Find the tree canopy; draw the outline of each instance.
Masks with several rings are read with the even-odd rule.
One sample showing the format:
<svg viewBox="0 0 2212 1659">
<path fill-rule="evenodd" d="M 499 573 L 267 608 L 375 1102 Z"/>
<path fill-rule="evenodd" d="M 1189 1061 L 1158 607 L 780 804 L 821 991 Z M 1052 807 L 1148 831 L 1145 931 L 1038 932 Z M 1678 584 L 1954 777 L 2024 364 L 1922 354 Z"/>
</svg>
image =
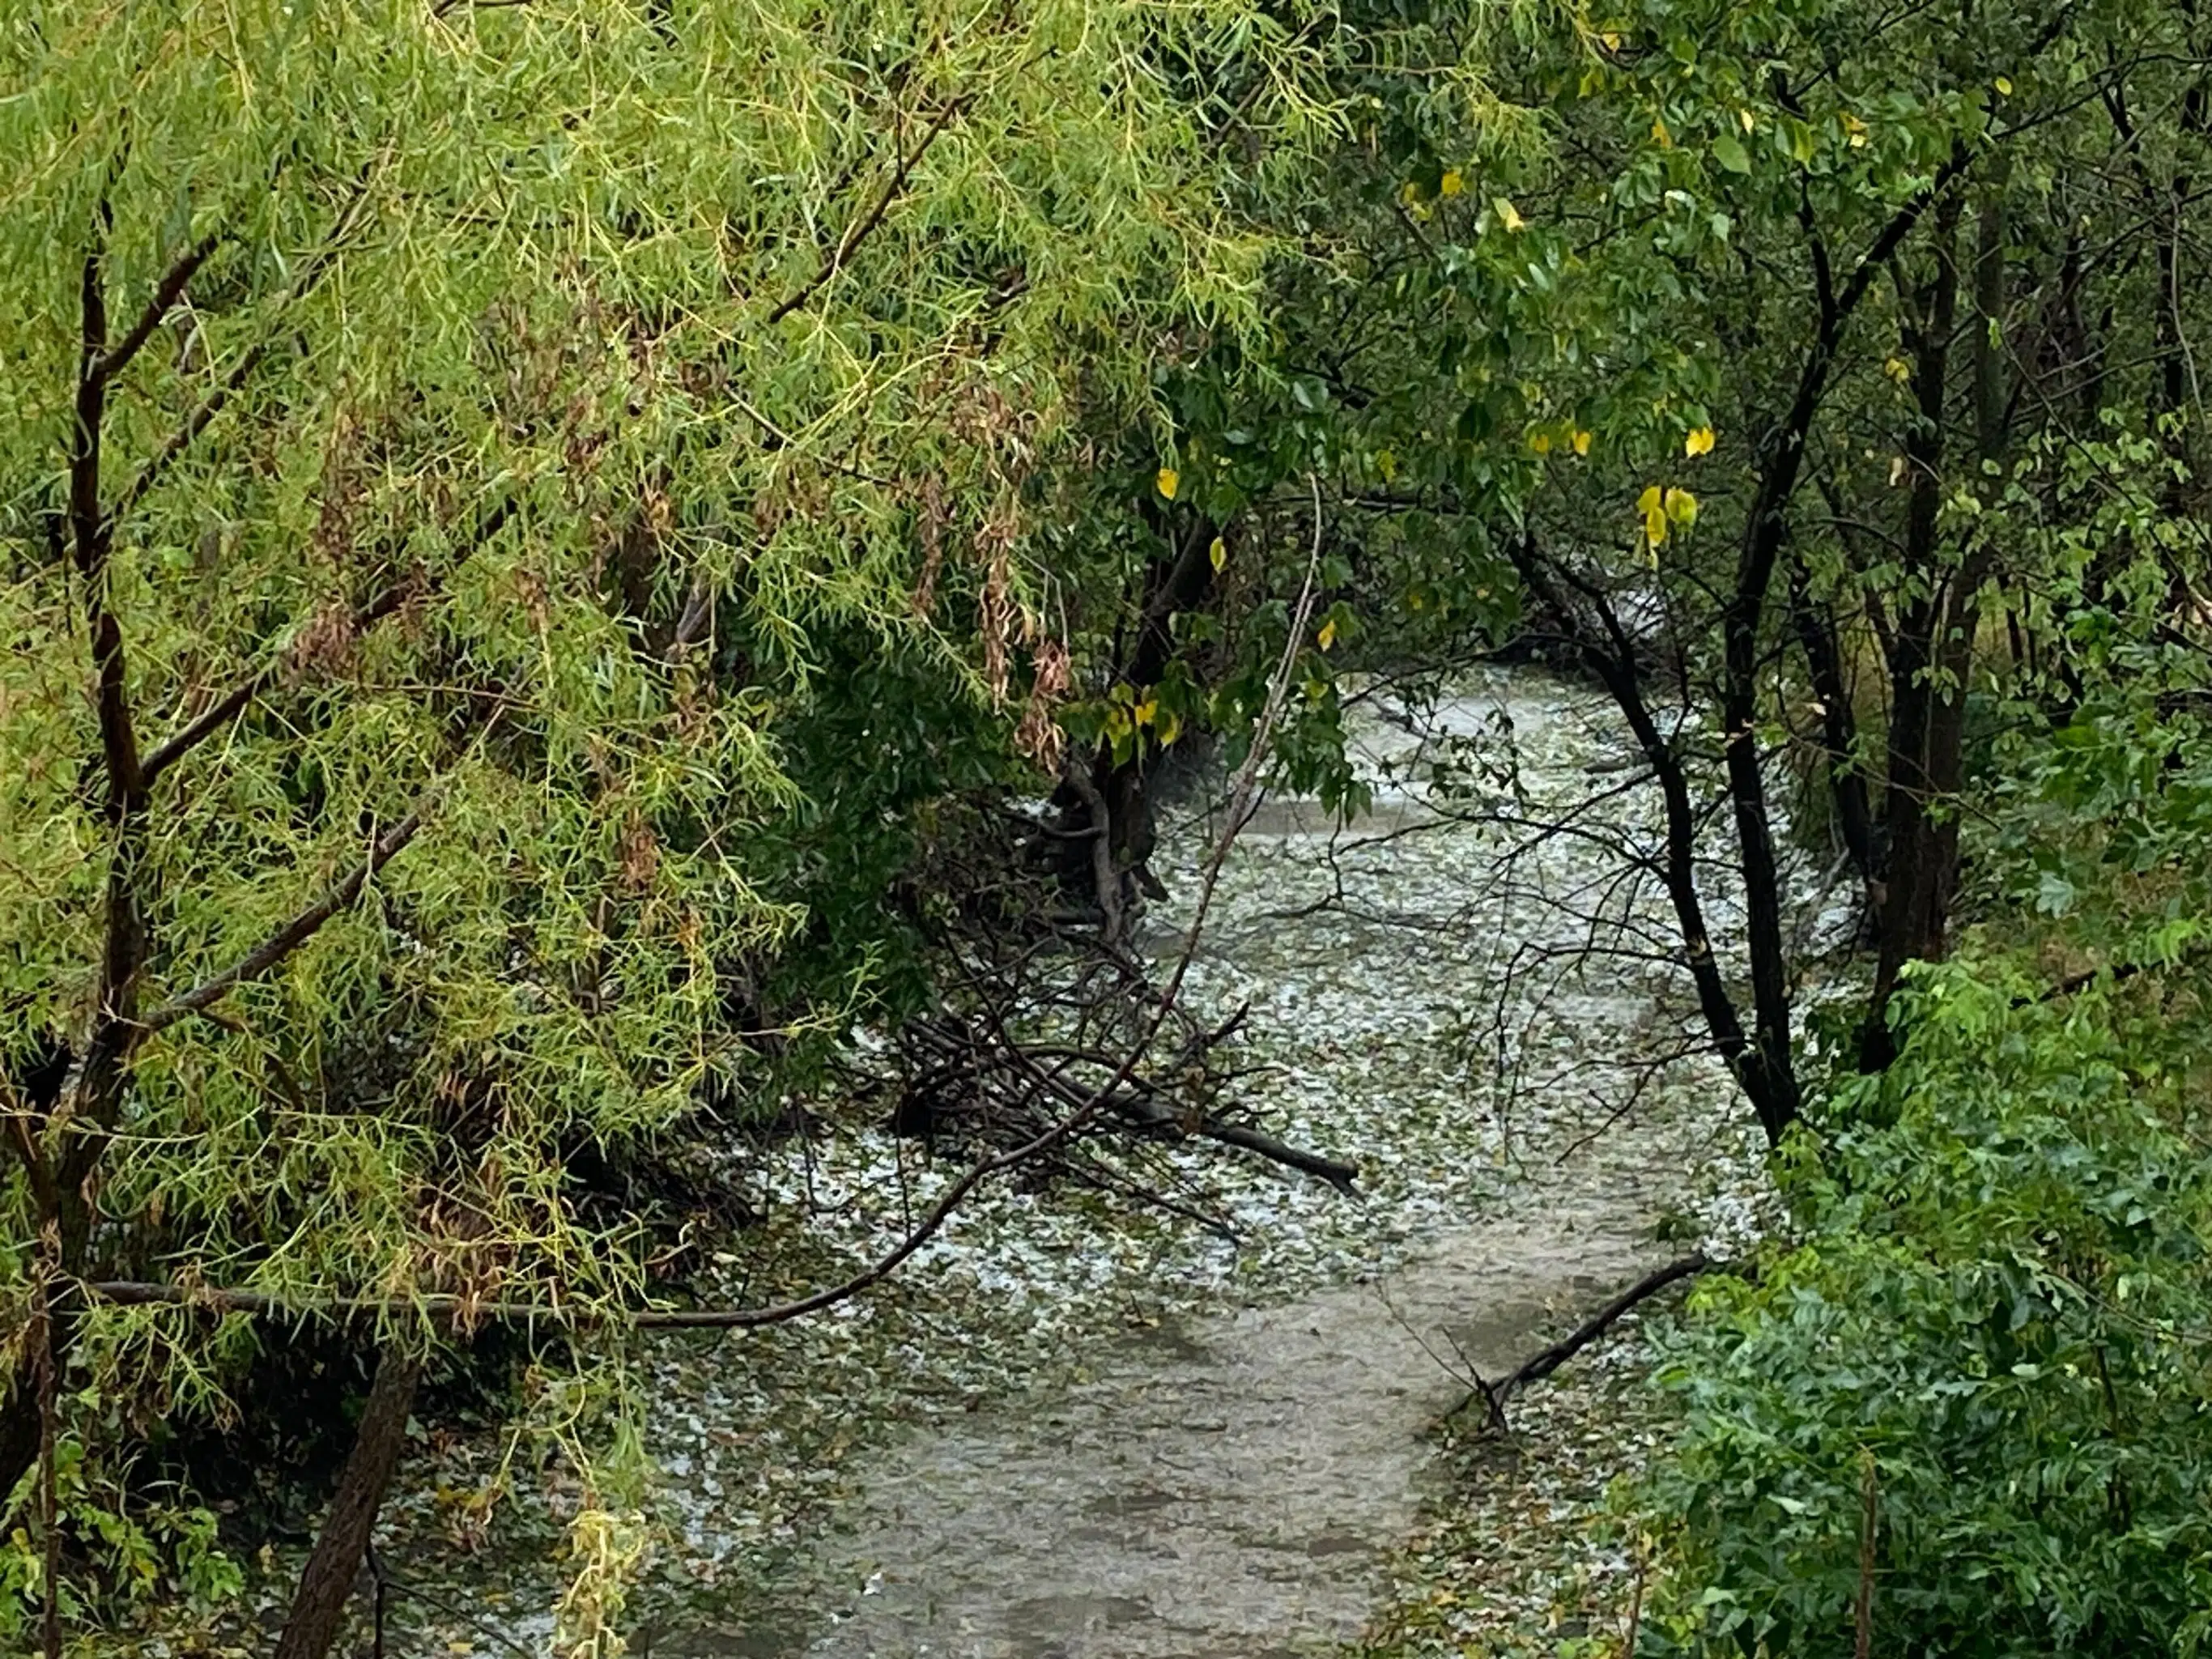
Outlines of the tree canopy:
<svg viewBox="0 0 2212 1659">
<path fill-rule="evenodd" d="M 220 1423 L 257 1357 L 306 1320 L 380 1356 L 356 1448 L 280 1651 L 308 1659 L 328 1645 L 428 1356 L 542 1316 L 572 1373 L 618 1401 L 629 1320 L 668 1299 L 668 1232 L 581 1171 L 775 1116 L 854 1023 L 1078 1000 L 1129 1053 L 1079 1087 L 992 1035 L 1041 1148 L 1122 1098 L 1177 1011 L 1132 951 L 1167 773 L 1201 748 L 1353 816 L 1369 802 L 1345 713 L 1376 678 L 1437 687 L 1488 654 L 1530 650 L 1604 688 L 1636 745 L 1656 830 L 1620 857 L 1665 896 L 1672 931 L 1619 944 L 1678 971 L 1694 1047 L 1726 1065 L 1796 1206 L 1772 1272 L 1715 1297 L 1672 1374 L 1693 1404 L 1683 1454 L 1648 1490 L 1674 1517 L 1675 1597 L 1644 1628 L 1652 1651 L 1819 1651 L 1856 1586 L 1858 1459 L 1879 1461 L 1901 1516 L 1891 1571 L 1929 1652 L 2126 1651 L 2203 1634 L 2204 1539 L 2188 1507 L 2203 1405 L 2197 1089 L 2207 610 L 2199 333 L 2212 42 L 2190 1 L 1536 4 L 1215 1 L 128 0 L 15 8 L 0 26 L 0 1636 L 122 1618 L 137 1562 L 216 1598 L 228 1582 L 208 1512 L 134 1489 L 131 1462 L 160 1418 Z M 611 1652 L 623 1557 L 613 1457 L 584 1513 L 563 1639 Z M 1820 1348 L 1870 1352 L 1885 1404 L 1812 1373 Z M 1033 967 L 1074 907 L 1083 963 L 1040 994 Z M 580 1461 L 622 1434 L 549 1407 Z M 2178 1553 L 2191 1563 L 2165 1601 L 2125 1590 Z M 1936 1583 L 1957 1550 L 1990 1564 L 1970 1594 Z M 1856 918 L 1840 944 L 1815 925 L 1839 888 Z"/>
</svg>

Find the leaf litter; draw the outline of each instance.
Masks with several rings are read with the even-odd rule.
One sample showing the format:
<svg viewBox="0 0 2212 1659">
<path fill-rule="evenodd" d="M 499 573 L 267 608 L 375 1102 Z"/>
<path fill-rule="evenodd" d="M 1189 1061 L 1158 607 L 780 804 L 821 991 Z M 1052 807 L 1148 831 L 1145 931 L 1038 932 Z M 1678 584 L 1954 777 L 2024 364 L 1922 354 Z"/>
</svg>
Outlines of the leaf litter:
<svg viewBox="0 0 2212 1659">
<path fill-rule="evenodd" d="M 632 1346 L 650 1458 L 652 1549 L 624 1619 L 635 1650 L 665 1655 L 878 1652 L 864 1613 L 894 1601 L 906 1561 L 881 1559 L 882 1497 L 935 1455 L 982 1446 L 970 1475 L 1004 1483 L 1018 1442 L 1108 1443 L 1156 1386 L 1212 1386 L 1186 1355 L 1350 1296 L 1362 1310 L 1331 1336 L 1376 1346 L 1412 1332 L 1389 1398 L 1405 1455 L 1375 1451 L 1384 1502 L 1305 1565 L 1344 1591 L 1302 1610 L 1284 1589 L 1283 1652 L 1351 1639 L 1380 1595 L 1363 1653 L 1522 1652 L 1618 1599 L 1630 1562 L 1589 1527 L 1604 1486 L 1662 1432 L 1632 1322 L 1515 1405 L 1513 1453 L 1444 1435 L 1440 1481 L 1417 1434 L 1458 1391 L 1485 1323 L 1463 1305 L 1468 1273 L 1509 1284 L 1516 1241 L 1564 1215 L 1591 1215 L 1587 1266 L 1543 1291 L 1516 1281 L 1489 1339 L 1533 1349 L 1624 1283 L 1658 1223 L 1728 1256 L 1773 1221 L 1753 1140 L 1711 1065 L 1652 1064 L 1682 1043 L 1681 988 L 1665 961 L 1577 957 L 1578 941 L 1631 939 L 1659 912 L 1589 837 L 1531 838 L 1528 823 L 1595 795 L 1611 795 L 1585 822 L 1630 839 L 1652 830 L 1638 791 L 1607 789 L 1627 753 L 1601 698 L 1533 671 L 1498 671 L 1427 706 L 1380 698 L 1352 725 L 1376 808 L 1345 830 L 1305 800 L 1271 800 L 1239 839 L 1185 986 L 1191 1007 L 1217 1019 L 1246 1005 L 1232 1104 L 1286 1139 L 1361 1166 L 1357 1199 L 1220 1147 L 1182 1142 L 1146 1148 L 1164 1181 L 1202 1198 L 1218 1229 L 1090 1190 L 988 1187 L 877 1291 L 794 1324 L 733 1334 L 664 1333 Z M 563 1526 L 580 1490 L 558 1459 L 517 1469 L 493 1436 L 425 1441 L 386 1511 L 383 1544 L 405 1651 L 544 1652 L 551 1638 Z M 893 1244 L 962 1166 L 863 1124 L 745 1153 L 766 1221 L 726 1252 L 708 1293 L 744 1302 L 833 1279 Z M 968 1638 L 897 1624 L 910 1652 L 1099 1655 L 1155 1651 L 1141 1618 L 1099 1596 L 1064 1605 L 990 1551 L 962 1561 L 958 1538 L 920 1538 L 930 1570 L 989 1614 Z M 1208 836 L 1203 801 L 1164 836 L 1151 949 L 1178 948 Z M 1215 1632 L 1249 1644 L 1268 1592 L 1209 1625 L 1206 1607 L 1146 1610 L 1189 1653 Z M 1005 1495 L 935 1468 L 929 1499 L 952 1516 Z M 1227 1512 L 1261 1511 L 1282 1497 L 1264 1463 L 1242 1469 Z M 1385 1566 L 1378 1548 L 1414 1528 L 1425 1491 L 1430 1518 Z M 1079 1498 L 1083 1482 L 1062 1466 L 1049 1483 Z M 1210 1431 L 1178 1418 L 1164 1445 Z"/>
</svg>

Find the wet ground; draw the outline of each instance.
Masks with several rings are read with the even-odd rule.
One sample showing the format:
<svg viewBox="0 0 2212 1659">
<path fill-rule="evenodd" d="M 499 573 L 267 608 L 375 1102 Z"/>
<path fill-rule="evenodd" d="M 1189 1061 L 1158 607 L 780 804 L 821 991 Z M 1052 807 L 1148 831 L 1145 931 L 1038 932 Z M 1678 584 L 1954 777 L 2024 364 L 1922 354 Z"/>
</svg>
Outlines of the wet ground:
<svg viewBox="0 0 2212 1659">
<path fill-rule="evenodd" d="M 1452 1231 L 1410 1263 L 1372 1280 L 1127 1340 L 1103 1357 L 1096 1379 L 1015 1411 L 993 1411 L 908 1441 L 871 1472 L 859 1534 L 840 1553 L 851 1595 L 807 1653 L 844 1659 L 932 1655 L 953 1659 L 1250 1659 L 1314 1652 L 1357 1636 L 1375 1593 L 1379 1559 L 1413 1526 L 1425 1455 L 1422 1431 L 1467 1393 L 1468 1370 L 1502 1376 L 1540 1345 L 1540 1335 L 1596 1304 L 1652 1265 L 1651 1195 L 1626 1182 L 1531 1187 L 1486 1223 Z"/>
<path fill-rule="evenodd" d="M 1549 680 L 1501 676 L 1419 719 L 1368 720 L 1357 729 L 1380 789 L 1376 811 L 1343 834 L 1307 803 L 1273 802 L 1250 825 L 1193 977 L 1201 996 L 1255 1006 L 1255 1046 L 1285 1056 L 1292 1121 L 1375 1166 L 1386 1194 L 1369 1203 L 1381 1224 L 1424 1228 L 1346 1275 L 1322 1271 L 1291 1299 L 1179 1319 L 1102 1352 L 1087 1382 L 994 1405 L 917 1434 L 870 1464 L 833 1559 L 828 1623 L 803 1650 L 817 1659 L 1241 1659 L 1322 1651 L 1356 1638 L 1374 1601 L 1382 1557 L 1414 1526 L 1423 1490 L 1426 1429 L 1467 1392 L 1469 1372 L 1499 1376 L 1671 1252 L 1653 1237 L 1660 1216 L 1690 1201 L 1710 1124 L 1663 1090 L 1605 1133 L 1600 1118 L 1635 1088 L 1630 1057 L 1664 1043 L 1667 978 L 1545 953 L 1588 937 L 1590 915 L 1644 916 L 1657 895 L 1614 886 L 1586 840 L 1531 843 L 1525 824 L 1601 787 L 1624 759 L 1601 704 Z M 1439 816 L 1422 780 L 1458 738 L 1519 756 L 1518 778 L 1470 779 L 1452 810 L 1492 821 L 1456 823 Z M 1501 1039 L 1516 1076 L 1496 1075 Z"/>
<path fill-rule="evenodd" d="M 1242 1104 L 1283 1139 L 1362 1165 L 1358 1199 L 1218 1148 L 1161 1148 L 1158 1170 L 1195 1194 L 1232 1237 L 1069 1195 L 995 1189 L 966 1209 L 879 1294 L 820 1319 L 723 1341 L 656 1344 L 642 1355 L 659 1540 L 633 1603 L 634 1652 L 738 1659 L 1242 1659 L 1323 1651 L 1355 1636 L 1384 1588 L 1383 1555 L 1414 1527 L 1430 1458 L 1423 1431 L 1482 1374 L 1503 1372 L 1686 1242 L 1656 1243 L 1656 1223 L 1723 1255 L 1755 1221 L 1749 1139 L 1721 1079 L 1702 1063 L 1659 1062 L 1682 1045 L 1682 1006 L 1656 895 L 1609 843 L 1648 836 L 1641 792 L 1619 789 L 1633 761 L 1601 697 L 1523 670 L 1480 678 L 1430 710 L 1384 702 L 1354 724 L 1377 810 L 1347 830 L 1297 800 L 1268 803 L 1231 858 L 1185 988 L 1194 1005 L 1221 1015 L 1243 1006 Z M 809 1248 L 857 1261 L 878 1255 L 953 1172 L 877 1133 L 792 1148 L 761 1173 L 763 1208 L 793 1216 Z M 441 1577 L 475 1616 L 424 1631 L 477 1651 L 545 1650 L 553 1587 L 521 1564 L 547 1554 L 544 1531 L 501 1567 L 483 1556 Z M 1153 917 L 1152 949 L 1169 952 L 1187 927 L 1208 829 L 1200 803 L 1158 863 L 1173 897 Z M 556 1481 L 507 1507 L 555 1516 L 572 1498 Z"/>
</svg>

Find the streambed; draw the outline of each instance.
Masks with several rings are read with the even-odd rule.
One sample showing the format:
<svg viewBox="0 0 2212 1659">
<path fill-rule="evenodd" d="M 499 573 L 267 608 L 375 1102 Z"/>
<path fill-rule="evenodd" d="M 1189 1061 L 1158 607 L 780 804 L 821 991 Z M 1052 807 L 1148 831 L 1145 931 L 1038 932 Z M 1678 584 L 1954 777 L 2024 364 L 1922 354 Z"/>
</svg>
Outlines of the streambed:
<svg viewBox="0 0 2212 1659">
<path fill-rule="evenodd" d="M 1610 1129 L 1602 1121 L 1636 1084 L 1632 1059 L 1672 1042 L 1666 981 L 1541 960 L 1543 945 L 1573 943 L 1592 912 L 1632 923 L 1657 895 L 1610 890 L 1585 841 L 1559 836 L 1527 852 L 1531 825 L 1617 772 L 1623 759 L 1605 704 L 1580 690 L 1529 675 L 1499 675 L 1433 709 L 1361 721 L 1358 740 L 1377 787 L 1376 811 L 1346 834 L 1298 801 L 1273 804 L 1248 830 L 1191 976 L 1194 994 L 1219 1007 L 1253 1004 L 1255 1047 L 1284 1060 L 1267 1102 L 1272 1120 L 1368 1167 L 1370 1196 L 1306 1222 L 1335 1242 L 1323 1258 L 1273 1282 L 1288 1297 L 1190 1315 L 1107 1346 L 1085 1379 L 936 1425 L 871 1461 L 846 1535 L 828 1548 L 844 1591 L 805 1651 L 823 1659 L 939 1655 L 964 1659 L 1248 1659 L 1322 1651 L 1357 1637 L 1374 1601 L 1381 1559 L 1415 1523 L 1427 1454 L 1422 1431 L 1466 1393 L 1469 1371 L 1495 1377 L 1671 1252 L 1654 1237 L 1661 1213 L 1705 1205 L 1705 1231 L 1732 1230 L 1721 1185 L 1691 1173 L 1716 1153 L 1713 1119 L 1681 1098 L 1723 1099 L 1717 1075 L 1686 1067 Z M 1455 738 L 1519 752 L 1518 777 L 1461 789 L 1458 809 L 1528 823 L 1457 824 L 1435 812 L 1423 780 Z M 1291 1218 L 1252 1213 L 1249 1224 L 1261 1254 Z M 1176 892 L 1197 885 L 1192 832 Z M 1741 1143 L 1728 1136 L 1723 1165 L 1744 1170 Z"/>
<path fill-rule="evenodd" d="M 1185 988 L 1195 1006 L 1224 1014 L 1243 1004 L 1244 1100 L 1283 1138 L 1362 1166 L 1355 1199 L 1214 1146 L 1161 1149 L 1235 1237 L 1084 1198 L 995 1190 L 963 1212 L 880 1294 L 803 1324 L 710 1342 L 673 1338 L 645 1354 L 661 1532 L 632 1618 L 636 1652 L 828 1659 L 1237 1659 L 1324 1650 L 1356 1635 L 1383 1584 L 1383 1557 L 1415 1524 L 1427 1456 L 1422 1430 L 1465 1390 L 1468 1367 L 1500 1373 L 1683 1243 L 1657 1243 L 1656 1224 L 1727 1252 L 1759 1223 L 1756 1158 L 1722 1076 L 1697 1062 L 1647 1065 L 1682 1045 L 1681 988 L 1662 961 L 1579 957 L 1580 942 L 1665 929 L 1656 890 L 1634 884 L 1588 834 L 1540 834 L 1568 805 L 1605 794 L 1633 760 L 1601 696 L 1528 670 L 1496 671 L 1428 709 L 1374 700 L 1354 725 L 1376 811 L 1346 831 L 1298 800 L 1269 802 L 1231 856 Z M 850 1261 L 879 1252 L 956 1170 L 865 1132 L 779 1151 L 762 1175 L 773 1207 L 805 1212 L 810 1248 Z M 424 1632 L 456 1651 L 543 1650 L 551 1629 L 550 1578 L 483 1558 L 445 1561 L 435 1577 L 450 1609 Z M 1208 835 L 1202 806 L 1168 836 L 1150 946 L 1164 955 L 1180 945 Z M 1579 822 L 1641 836 L 1644 791 L 1615 791 Z M 398 1529 L 429 1548 L 436 1517 L 417 1493 L 397 1506 Z M 557 1488 L 509 1505 L 550 1519 L 563 1502 Z M 1468 771 L 1458 745 L 1517 767 Z M 1437 776 L 1450 780 L 1454 816 L 1437 812 Z"/>
</svg>

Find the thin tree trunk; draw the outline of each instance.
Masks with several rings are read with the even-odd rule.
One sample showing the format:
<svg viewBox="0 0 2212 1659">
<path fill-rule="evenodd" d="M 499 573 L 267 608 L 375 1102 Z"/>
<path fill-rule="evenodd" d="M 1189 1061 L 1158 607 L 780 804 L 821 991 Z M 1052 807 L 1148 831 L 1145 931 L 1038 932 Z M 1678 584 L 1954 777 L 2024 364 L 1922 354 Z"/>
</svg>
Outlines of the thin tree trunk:
<svg viewBox="0 0 2212 1659">
<path fill-rule="evenodd" d="M 1531 537 L 1509 544 L 1522 580 L 1547 609 L 1573 629 L 1571 643 L 1607 689 L 1629 725 L 1659 785 L 1665 814 L 1665 848 L 1656 870 L 1675 915 L 1687 965 L 1713 1049 L 1735 1078 L 1771 1141 L 1778 1141 L 1797 1111 L 1794 1077 L 1778 1081 L 1745 1030 L 1713 951 L 1694 869 L 1698 816 L 1680 757 L 1657 725 L 1643 690 L 1632 641 L 1601 593 L 1563 570 L 1560 574 L 1588 599 L 1607 638 L 1594 638 L 1544 564 Z"/>
<path fill-rule="evenodd" d="M 366 1555 L 377 1514 L 404 1445 L 405 1427 L 421 1372 L 420 1359 L 388 1347 L 380 1355 L 362 1419 L 328 1516 L 300 1582 L 275 1653 L 275 1659 L 324 1659 L 338 1629 Z"/>
<path fill-rule="evenodd" d="M 1076 792 L 1085 810 L 1091 885 L 1100 913 L 1102 940 L 1110 947 L 1121 945 L 1124 937 L 1123 873 L 1115 858 L 1114 833 L 1118 815 L 1109 808 L 1095 777 L 1079 764 L 1069 768 L 1066 775 L 1069 787 Z"/>
<path fill-rule="evenodd" d="M 1913 368 L 1917 415 L 1904 446 L 1910 486 L 1904 552 L 1905 576 L 1920 586 L 1899 620 L 1888 662 L 1892 694 L 1884 811 L 1887 831 L 1884 897 L 1875 976 L 1861 1036 L 1860 1066 L 1866 1072 L 1883 1070 L 1895 1055 L 1895 1037 L 1888 1024 L 1888 1007 L 1905 963 L 1927 955 L 1927 926 L 1936 890 L 1938 850 L 1931 841 L 1938 780 L 1931 775 L 1929 739 L 1938 703 L 1938 644 L 1948 612 L 1948 583 L 1936 564 L 1950 346 L 1956 326 L 1958 202 L 1948 198 L 1937 216 L 1932 276 L 1915 300 L 1900 281 L 1899 294 Z"/>
<path fill-rule="evenodd" d="M 1838 284 L 1829 252 L 1808 207 L 1803 219 L 1814 269 L 1819 323 L 1788 410 L 1759 446 L 1754 469 L 1759 483 L 1744 529 L 1735 583 L 1723 612 L 1723 676 L 1721 698 L 1729 788 L 1744 879 L 1753 1020 L 1747 1035 L 1714 963 L 1694 882 L 1692 849 L 1696 824 L 1677 756 L 1656 731 L 1636 682 L 1633 653 L 1599 593 L 1577 582 L 1604 617 L 1613 641 L 1610 649 L 1580 629 L 1575 644 L 1613 691 L 1667 793 L 1668 849 L 1662 872 L 1675 908 L 1710 1036 L 1748 1096 L 1771 1140 L 1778 1142 L 1802 1110 L 1802 1090 L 1795 1072 L 1786 945 L 1783 936 L 1779 872 L 1756 737 L 1761 641 L 1770 588 L 1788 534 L 1789 510 L 1846 327 L 1869 289 L 1930 207 L 1950 204 L 1952 186 L 1969 168 L 1973 155 L 1961 143 L 1924 187 L 1895 213 Z M 1556 607 L 1557 594 L 1542 592 L 1542 568 L 1531 544 L 1514 553 L 1523 579 Z"/>
<path fill-rule="evenodd" d="M 60 1607 L 61 1519 L 58 1482 L 59 1375 L 54 1344 L 51 1299 L 56 1282 L 59 1247 L 58 1230 L 50 1222 L 41 1231 L 34 1288 L 33 1351 L 38 1370 L 37 1431 L 40 1527 L 43 1550 L 43 1644 L 46 1659 L 62 1659 L 63 1642 Z"/>
<path fill-rule="evenodd" d="M 1841 837 L 1853 865 L 1874 902 L 1878 893 L 1878 872 L 1872 809 L 1865 776 L 1858 761 L 1856 713 L 1844 672 L 1833 617 L 1814 603 L 1802 562 L 1793 560 L 1790 580 L 1790 599 L 1792 623 L 1806 657 L 1811 686 L 1820 704 L 1831 793 Z"/>
</svg>

